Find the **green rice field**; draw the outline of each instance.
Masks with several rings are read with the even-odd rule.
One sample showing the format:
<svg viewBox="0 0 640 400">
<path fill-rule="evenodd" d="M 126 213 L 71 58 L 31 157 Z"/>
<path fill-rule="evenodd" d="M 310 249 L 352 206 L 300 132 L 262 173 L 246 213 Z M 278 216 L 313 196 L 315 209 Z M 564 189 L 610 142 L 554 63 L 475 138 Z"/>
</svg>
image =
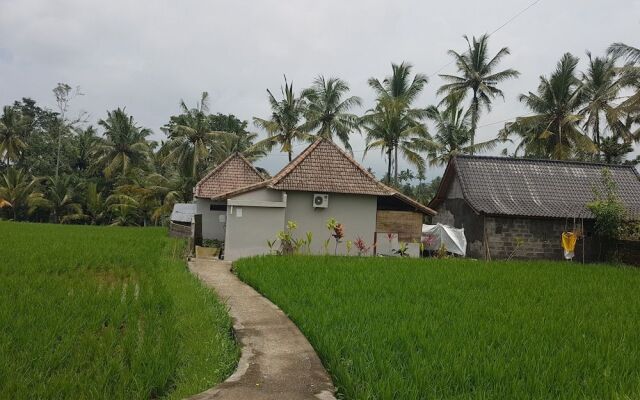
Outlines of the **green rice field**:
<svg viewBox="0 0 640 400">
<path fill-rule="evenodd" d="M 485 262 L 455 259 L 437 260 L 343 257 L 271 257 L 243 259 L 234 264 L 238 275 L 282 308 L 307 336 L 332 376 L 341 396 L 348 399 L 640 399 L 640 270 L 632 268 L 559 262 Z"/>
<path fill-rule="evenodd" d="M 225 379 L 235 368 L 239 353 L 231 332 L 231 322 L 224 306 L 186 269 L 183 241 L 168 239 L 165 229 L 74 226 L 0 222 L 0 397 L 10 399 L 137 399 L 182 398 L 206 389 Z"/>
</svg>

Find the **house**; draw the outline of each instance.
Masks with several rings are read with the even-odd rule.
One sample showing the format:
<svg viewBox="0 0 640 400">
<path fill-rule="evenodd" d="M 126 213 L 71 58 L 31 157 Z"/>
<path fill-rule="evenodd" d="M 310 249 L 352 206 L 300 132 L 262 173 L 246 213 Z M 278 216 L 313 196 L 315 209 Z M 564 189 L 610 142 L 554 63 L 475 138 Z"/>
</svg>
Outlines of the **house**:
<svg viewBox="0 0 640 400">
<path fill-rule="evenodd" d="M 619 199 L 623 203 L 631 217 L 640 217 L 640 177 L 633 166 L 595 164 L 581 162 L 459 155 L 451 159 L 445 171 L 438 192 L 428 206 L 438 212 L 433 221 L 465 229 L 468 246 L 467 255 L 476 258 L 502 259 L 507 257 L 534 259 L 558 259 L 562 258 L 561 237 L 562 232 L 584 227 L 587 243 L 593 230 L 593 215 L 585 205 L 594 200 L 594 188 L 602 191 L 602 169 L 608 168 L 616 185 Z M 580 241 L 576 247 L 576 257 L 581 260 L 584 247 L 586 261 L 597 256 L 594 244 L 584 246 Z"/>
<path fill-rule="evenodd" d="M 227 203 L 224 195 L 237 189 L 264 182 L 264 178 L 256 168 L 244 157 L 240 153 L 235 153 L 226 159 L 202 178 L 196 185 L 194 189 L 194 196 L 195 212 L 202 215 L 202 234 L 204 239 L 224 241 L 225 237 Z"/>
<path fill-rule="evenodd" d="M 326 226 L 327 220 L 334 218 L 344 226 L 345 236 L 338 250 L 339 254 L 346 254 L 346 241 L 354 241 L 360 238 L 374 251 L 374 246 L 379 251 L 386 247 L 397 246 L 399 242 L 408 243 L 413 253 L 417 255 L 424 215 L 435 215 L 433 210 L 381 183 L 348 154 L 329 139 L 320 138 L 308 147 L 271 179 L 260 179 L 257 172 L 248 161 L 237 155 L 221 164 L 198 183 L 195 192 L 197 212 L 203 214 L 203 236 L 214 235 L 218 238 L 225 236 L 225 259 L 232 260 L 242 257 L 269 253 L 268 241 L 275 239 L 278 232 L 284 230 L 288 221 L 295 221 L 297 225 L 296 235 L 303 239 L 308 231 L 312 234 L 311 252 L 322 254 L 325 240 L 332 238 Z"/>
</svg>

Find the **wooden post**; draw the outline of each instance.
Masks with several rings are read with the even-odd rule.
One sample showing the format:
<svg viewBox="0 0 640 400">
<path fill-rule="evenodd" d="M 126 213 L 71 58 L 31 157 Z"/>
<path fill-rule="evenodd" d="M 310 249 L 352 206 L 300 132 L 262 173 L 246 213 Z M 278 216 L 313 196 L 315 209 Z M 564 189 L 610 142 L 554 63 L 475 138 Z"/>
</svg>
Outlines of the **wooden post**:
<svg viewBox="0 0 640 400">
<path fill-rule="evenodd" d="M 203 242 L 202 231 L 202 214 L 195 214 L 192 219 L 191 228 L 191 236 L 189 240 L 189 243 L 191 254 L 195 254 L 195 246 L 202 246 Z"/>
</svg>

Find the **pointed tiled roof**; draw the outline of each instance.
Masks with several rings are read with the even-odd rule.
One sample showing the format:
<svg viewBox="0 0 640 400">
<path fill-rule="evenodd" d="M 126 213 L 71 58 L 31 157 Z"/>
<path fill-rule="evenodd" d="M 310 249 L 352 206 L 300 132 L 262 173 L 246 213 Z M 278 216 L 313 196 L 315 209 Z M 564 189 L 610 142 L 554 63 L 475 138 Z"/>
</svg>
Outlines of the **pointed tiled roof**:
<svg viewBox="0 0 640 400">
<path fill-rule="evenodd" d="M 354 160 L 351 156 L 330 140 L 326 139 L 319 139 L 311 145 L 275 176 L 270 183 L 270 187 L 280 190 L 290 190 L 320 192 L 379 195 L 390 195 L 389 188 L 379 183 L 375 177 Z"/>
<path fill-rule="evenodd" d="M 194 196 L 200 198 L 214 198 L 242 187 L 256 184 L 264 181 L 263 177 L 251 163 L 239 153 L 235 153 L 229 157 L 208 173 L 197 183 L 194 189 Z"/>
<path fill-rule="evenodd" d="M 429 215 L 435 215 L 436 212 L 396 190 L 381 183 L 347 153 L 329 139 L 319 138 L 301 153 L 272 178 L 255 183 L 250 184 L 219 194 L 215 199 L 225 199 L 261 188 L 266 187 L 277 190 L 284 190 L 332 193 L 356 194 L 394 197 L 407 204 L 416 210 Z"/>
</svg>

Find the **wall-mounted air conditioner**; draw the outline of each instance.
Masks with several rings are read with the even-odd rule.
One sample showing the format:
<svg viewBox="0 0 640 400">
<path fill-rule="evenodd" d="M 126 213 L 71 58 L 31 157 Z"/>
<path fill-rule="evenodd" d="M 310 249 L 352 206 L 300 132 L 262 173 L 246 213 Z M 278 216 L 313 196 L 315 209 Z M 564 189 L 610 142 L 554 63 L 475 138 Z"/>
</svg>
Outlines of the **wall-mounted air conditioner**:
<svg viewBox="0 0 640 400">
<path fill-rule="evenodd" d="M 313 207 L 316 208 L 327 208 L 328 206 L 328 202 L 329 198 L 328 194 L 314 194 L 313 197 Z"/>
</svg>

